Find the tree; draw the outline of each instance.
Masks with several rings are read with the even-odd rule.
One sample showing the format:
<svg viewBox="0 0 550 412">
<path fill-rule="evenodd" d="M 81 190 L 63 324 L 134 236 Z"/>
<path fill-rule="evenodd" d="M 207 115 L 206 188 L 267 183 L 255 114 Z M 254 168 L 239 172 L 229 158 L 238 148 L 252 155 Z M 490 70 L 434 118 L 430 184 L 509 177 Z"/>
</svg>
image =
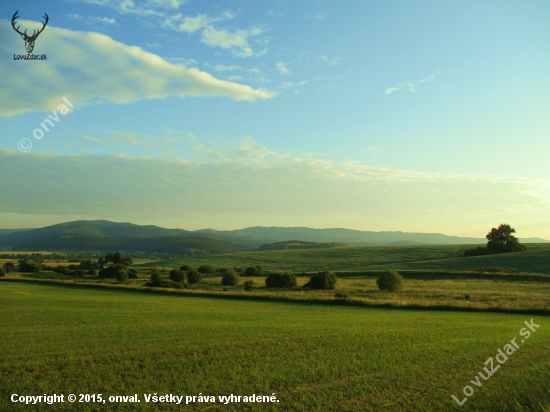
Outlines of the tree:
<svg viewBox="0 0 550 412">
<path fill-rule="evenodd" d="M 487 241 L 487 248 L 490 253 L 505 253 L 522 251 L 526 250 L 526 247 L 520 244 L 518 239 L 514 236 L 512 234 L 517 232 L 508 224 L 500 224 L 498 228 L 492 228 L 490 232 L 486 235 Z"/>
<path fill-rule="evenodd" d="M 252 291 L 254 289 L 255 285 L 254 281 L 250 280 L 248 280 L 244 282 L 243 287 L 245 291 Z"/>
<path fill-rule="evenodd" d="M 177 269 L 175 269 L 171 271 L 169 277 L 173 282 L 177 282 L 180 283 L 185 281 L 185 272 L 182 271 Z"/>
<path fill-rule="evenodd" d="M 297 286 L 297 280 L 294 274 L 284 272 L 286 273 L 272 273 L 266 278 L 265 283 L 268 288 L 288 288 Z"/>
<path fill-rule="evenodd" d="M 387 270 L 383 275 L 378 278 L 376 282 L 380 290 L 391 292 L 396 292 L 402 289 L 402 285 L 403 279 L 399 273 L 395 271 Z"/>
<path fill-rule="evenodd" d="M 202 274 L 199 272 L 195 270 L 192 269 L 187 272 L 187 279 L 189 284 L 195 284 L 201 281 L 202 279 Z"/>
<path fill-rule="evenodd" d="M 249 277 L 252 276 L 261 276 L 262 272 L 262 268 L 259 266 L 252 266 L 246 268 L 243 274 L 243 276 Z"/>
<path fill-rule="evenodd" d="M 118 271 L 116 275 L 116 278 L 119 283 L 123 283 L 127 281 L 128 277 L 128 273 L 126 271 L 122 270 L 120 271 Z"/>
<path fill-rule="evenodd" d="M 186 265 L 182 265 L 179 269 L 182 271 L 187 272 L 193 270 L 190 266 Z"/>
<path fill-rule="evenodd" d="M 20 272 L 24 272 L 37 273 L 42 269 L 40 262 L 37 262 L 31 259 L 24 259 L 19 261 Z"/>
<path fill-rule="evenodd" d="M 314 289 L 326 290 L 330 290 L 334 289 L 337 282 L 337 278 L 335 274 L 331 272 L 325 271 L 311 276 L 310 281 L 303 287 L 308 287 Z"/>
<path fill-rule="evenodd" d="M 119 274 L 119 273 L 123 272 L 127 275 L 127 267 L 121 264 L 117 264 L 106 267 L 100 270 L 99 275 L 99 277 L 108 278 L 118 278 Z"/>
<path fill-rule="evenodd" d="M 212 273 L 216 272 L 214 271 L 216 270 L 212 267 L 208 265 L 203 265 L 198 268 L 198 272 L 205 274 Z"/>
<path fill-rule="evenodd" d="M 160 282 L 162 278 L 161 279 L 161 274 L 157 271 L 156 270 L 152 272 L 150 280 L 152 281 L 150 282 L 156 283 Z"/>
<path fill-rule="evenodd" d="M 221 280 L 221 284 L 224 286 L 234 286 L 238 284 L 240 278 L 236 271 L 232 269 L 229 269 L 224 275 Z"/>
</svg>

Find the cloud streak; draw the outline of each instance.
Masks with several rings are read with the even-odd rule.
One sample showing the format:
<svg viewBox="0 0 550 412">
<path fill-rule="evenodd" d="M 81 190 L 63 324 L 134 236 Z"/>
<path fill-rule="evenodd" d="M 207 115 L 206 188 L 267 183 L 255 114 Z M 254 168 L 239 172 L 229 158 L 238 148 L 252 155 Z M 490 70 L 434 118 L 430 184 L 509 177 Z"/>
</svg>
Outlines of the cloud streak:
<svg viewBox="0 0 550 412">
<path fill-rule="evenodd" d="M 50 27 L 41 34 L 34 53 L 47 54 L 48 60 L 31 62 L 15 60 L 9 60 L 0 66 L 0 86 L 2 93 L 0 104 L 0 116 L 9 116 L 35 110 L 52 111 L 64 95 L 78 108 L 95 99 L 101 99 L 114 103 L 123 104 L 145 99 L 161 99 L 171 96 L 184 97 L 217 96 L 249 101 L 271 98 L 275 93 L 262 89 L 255 89 L 249 86 L 217 79 L 208 73 L 181 65 L 170 63 L 158 56 L 135 46 L 129 46 L 114 40 L 108 36 L 92 32 L 77 32 Z M 24 52 L 22 40 L 14 34 L 8 20 L 0 20 L 0 36 L 3 40 L 0 44 L 0 54 L 7 56 Z M 34 22 L 23 21 L 24 27 L 31 29 L 40 27 Z"/>
<path fill-rule="evenodd" d="M 5 213 L 96 216 L 129 220 L 144 219 L 154 220 L 159 216 L 177 220 L 183 216 L 195 216 L 205 222 L 224 218 L 242 227 L 259 222 L 251 220 L 253 216 L 264 222 L 324 222 L 336 226 L 369 227 L 374 230 L 407 230 L 448 232 L 450 227 L 480 225 L 484 228 L 488 223 L 513 220 L 516 227 L 529 220 L 541 220 L 550 206 L 550 199 L 540 189 L 539 183 L 517 178 L 473 177 L 426 173 L 367 166 L 356 162 L 333 162 L 319 159 L 299 157 L 271 150 L 246 137 L 235 147 L 224 149 L 198 144 L 192 149 L 203 157 L 202 161 L 174 158 L 135 157 L 123 154 L 102 156 L 59 156 L 0 150 L 0 163 L 10 172 L 10 179 L 0 180 L 0 192 L 11 194 L 0 199 L 0 210 Z M 176 153 L 175 147 L 165 147 L 166 155 Z"/>
<path fill-rule="evenodd" d="M 391 94 L 398 91 L 406 91 L 415 92 L 417 91 L 416 87 L 420 84 L 425 83 L 434 79 L 435 79 L 436 76 L 432 74 L 423 79 L 412 82 L 399 83 L 397 86 L 393 87 L 389 87 L 386 89 L 384 94 L 387 95 Z"/>
</svg>

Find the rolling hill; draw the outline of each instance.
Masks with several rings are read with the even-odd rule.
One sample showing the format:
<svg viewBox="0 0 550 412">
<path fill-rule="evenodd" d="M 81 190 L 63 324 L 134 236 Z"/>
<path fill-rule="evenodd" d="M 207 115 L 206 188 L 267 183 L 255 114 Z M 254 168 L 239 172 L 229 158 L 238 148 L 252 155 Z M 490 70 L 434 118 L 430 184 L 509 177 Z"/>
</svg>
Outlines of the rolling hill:
<svg viewBox="0 0 550 412">
<path fill-rule="evenodd" d="M 303 227 L 255 227 L 226 231 L 207 229 L 192 231 L 180 229 L 168 229 L 151 225 L 144 226 L 128 223 L 121 223 L 102 220 L 94 221 L 75 221 L 34 229 L 20 230 L 0 229 L 0 248 L 16 250 L 72 250 L 76 247 L 104 250 L 102 245 L 119 245 L 122 250 L 137 249 L 144 250 L 159 249 L 161 245 L 167 249 L 161 251 L 168 253 L 181 247 L 205 249 L 211 252 L 248 250 L 266 244 L 292 241 L 299 242 L 311 242 L 327 244 L 334 243 L 345 243 L 358 246 L 419 245 L 483 244 L 487 241 L 483 238 L 472 238 L 452 236 L 436 233 L 381 232 L 365 231 L 338 228 L 318 229 Z M 524 243 L 538 243 L 549 242 L 543 239 L 520 239 Z M 221 243 L 210 243 L 215 240 Z"/>
<path fill-rule="evenodd" d="M 22 244 L 17 247 L 17 250 L 26 251 L 44 250 L 53 251 L 116 251 L 158 253 L 165 253 L 182 255 L 194 251 L 206 251 L 210 253 L 221 253 L 249 251 L 251 248 L 247 246 L 218 240 L 201 237 L 183 237 L 179 236 L 148 238 L 103 237 L 52 236 L 52 237 Z"/>
</svg>

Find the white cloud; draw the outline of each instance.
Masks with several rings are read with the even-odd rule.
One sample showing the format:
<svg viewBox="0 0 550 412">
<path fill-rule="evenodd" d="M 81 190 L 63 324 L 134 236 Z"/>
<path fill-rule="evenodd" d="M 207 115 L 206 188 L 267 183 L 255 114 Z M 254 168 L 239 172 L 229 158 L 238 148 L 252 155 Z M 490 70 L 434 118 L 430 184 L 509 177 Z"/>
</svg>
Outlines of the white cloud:
<svg viewBox="0 0 550 412">
<path fill-rule="evenodd" d="M 328 56 L 324 55 L 323 55 L 319 57 L 319 61 L 320 60 L 327 63 L 330 66 L 334 66 L 338 64 L 341 60 L 341 57 L 335 57 L 329 58 Z"/>
<path fill-rule="evenodd" d="M 164 57 L 165 60 L 172 63 L 179 64 L 183 65 L 187 67 L 197 65 L 198 61 L 194 59 L 188 59 L 181 57 Z"/>
<path fill-rule="evenodd" d="M 378 154 L 382 152 L 382 149 L 380 148 L 370 146 L 365 148 L 372 154 Z"/>
<path fill-rule="evenodd" d="M 178 27 L 179 30 L 189 33 L 192 33 L 203 28 L 213 22 L 215 20 L 203 14 L 195 17 L 185 17 L 182 24 L 181 23 Z"/>
<path fill-rule="evenodd" d="M 248 57 L 253 55 L 253 51 L 248 42 L 248 38 L 252 36 L 256 36 L 263 33 L 263 29 L 259 27 L 256 27 L 249 30 L 237 30 L 234 32 L 230 32 L 224 29 L 219 30 L 212 27 L 212 26 L 208 26 L 203 29 L 201 41 L 206 44 L 213 47 L 220 47 L 226 49 L 230 49 L 234 55 L 242 57 Z"/>
<path fill-rule="evenodd" d="M 50 27 L 41 34 L 33 52 L 39 54 L 46 53 L 49 60 L 32 62 L 9 60 L 0 66 L 0 88 L 2 92 L 0 103 L 0 116 L 7 116 L 34 110 L 54 110 L 64 95 L 78 108 L 95 99 L 101 99 L 120 104 L 146 99 L 164 98 L 170 96 L 224 96 L 239 100 L 265 99 L 274 96 L 273 92 L 217 79 L 203 71 L 170 63 L 158 56 L 135 46 L 129 46 L 115 41 L 108 36 L 92 32 L 74 32 L 69 30 Z M 24 45 L 19 36 L 14 35 L 9 21 L 0 19 L 0 38 L 4 39 L 0 44 L 0 54 L 5 56 L 24 51 Z M 24 25 L 30 29 L 41 26 L 37 23 L 24 21 Z"/>
<path fill-rule="evenodd" d="M 283 14 L 279 12 L 279 13 L 276 12 L 272 9 L 268 9 L 264 12 L 268 15 L 274 17 L 282 17 L 283 15 Z"/>
<path fill-rule="evenodd" d="M 227 66 L 219 64 L 214 67 L 214 69 L 217 71 L 230 71 L 237 70 L 241 69 L 241 67 L 233 65 L 231 66 Z"/>
<path fill-rule="evenodd" d="M 116 20 L 113 18 L 101 17 L 96 19 L 99 20 L 97 21 L 107 24 L 116 24 Z"/>
<path fill-rule="evenodd" d="M 234 31 L 230 31 L 226 29 L 218 29 L 213 26 L 214 23 L 230 19 L 236 16 L 231 12 L 227 11 L 216 17 L 211 17 L 205 14 L 200 14 L 194 17 L 188 16 L 184 17 L 180 14 L 175 15 L 165 18 L 162 24 L 163 27 L 170 29 L 186 32 L 190 34 L 200 31 L 202 42 L 212 47 L 219 47 L 225 49 L 230 49 L 234 55 L 242 57 L 248 57 L 254 55 L 254 53 L 248 42 L 248 38 L 260 35 L 265 31 L 260 27 L 253 27 L 252 29 L 244 30 L 238 29 Z M 255 54 L 259 56 L 265 53 L 267 48 Z"/>
<path fill-rule="evenodd" d="M 416 85 L 419 84 L 425 83 L 431 80 L 435 79 L 436 75 L 430 75 L 426 77 L 426 78 L 412 82 L 399 83 L 397 86 L 393 87 L 389 87 L 385 90 L 385 94 L 388 95 L 398 91 L 402 91 L 403 90 L 412 92 L 416 92 Z"/>
<path fill-rule="evenodd" d="M 102 139 L 87 135 L 78 135 L 79 138 L 84 141 L 101 145 L 114 147 L 115 146 L 140 146 L 145 148 L 150 151 L 154 150 L 155 137 L 151 135 L 130 133 L 112 132 L 108 138 Z"/>
<path fill-rule="evenodd" d="M 287 67 L 287 65 L 288 63 L 281 62 L 277 62 L 279 63 L 276 63 L 277 70 L 282 74 L 289 75 L 291 74 L 291 72 Z"/>
<path fill-rule="evenodd" d="M 83 21 L 87 24 L 89 25 L 93 25 L 99 23 L 114 25 L 116 24 L 116 19 L 112 18 L 104 17 L 95 17 L 91 16 L 85 17 L 81 15 L 77 14 L 68 14 L 67 16 L 74 19 L 81 21 Z"/>
<path fill-rule="evenodd" d="M 294 87 L 294 84 L 290 82 L 284 82 L 278 87 L 281 88 L 290 88 Z"/>
<path fill-rule="evenodd" d="M 187 2 L 187 0 L 147 0 L 146 5 L 155 8 L 176 9 L 180 8 L 179 7 Z"/>
</svg>

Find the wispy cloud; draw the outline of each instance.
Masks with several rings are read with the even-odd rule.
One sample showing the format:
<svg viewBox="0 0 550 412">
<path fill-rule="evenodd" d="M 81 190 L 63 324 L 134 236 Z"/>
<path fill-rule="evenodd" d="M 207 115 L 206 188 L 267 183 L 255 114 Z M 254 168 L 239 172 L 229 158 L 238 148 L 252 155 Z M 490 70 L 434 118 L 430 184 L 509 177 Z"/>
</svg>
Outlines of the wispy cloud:
<svg viewBox="0 0 550 412">
<path fill-rule="evenodd" d="M 382 149 L 380 148 L 370 146 L 365 148 L 372 154 L 378 154 L 382 152 Z"/>
<path fill-rule="evenodd" d="M 273 92 L 240 84 L 217 79 L 208 73 L 196 69 L 170 63 L 157 55 L 145 51 L 139 47 L 122 44 L 105 35 L 92 32 L 78 32 L 52 27 L 41 34 L 40 52 L 56 58 L 46 64 L 21 64 L 17 61 L 8 61 L 0 66 L 0 87 L 3 97 L 0 101 L 0 116 L 8 116 L 34 110 L 52 110 L 58 105 L 61 98 L 65 96 L 78 108 L 93 100 L 102 99 L 118 104 L 122 104 L 145 99 L 154 99 L 172 96 L 223 96 L 238 100 L 266 99 L 275 96 Z M 0 44 L 0 54 L 7 55 L 22 47 L 17 36 L 13 36 L 9 21 L 0 19 L 0 37 L 4 39 Z M 32 21 L 26 27 L 32 28 Z M 21 92 L 28 89 L 28 93 Z"/>
<path fill-rule="evenodd" d="M 186 3 L 186 0 L 142 0 L 144 1 L 136 0 L 80 0 L 81 2 L 101 6 L 106 6 L 121 14 L 132 14 L 144 17 L 148 17 L 152 16 L 161 17 L 166 15 L 165 10 L 177 10 L 182 4 Z"/>
<path fill-rule="evenodd" d="M 471 227 L 482 224 L 482 230 L 486 230 L 487 221 L 508 221 L 511 210 L 523 213 L 514 215 L 515 226 L 520 226 L 528 220 L 545 221 L 550 199 L 539 194 L 539 182 L 528 179 L 437 174 L 367 166 L 357 162 L 336 162 L 278 152 L 246 137 L 232 148 L 211 148 L 204 144 L 196 144 L 193 151 L 202 159 L 134 157 L 126 155 L 92 156 L 57 156 L 0 150 L 0 162 L 10 173 L 10 179 L 0 179 L 0 192 L 13 194 L 8 197 L 0 197 L 0 209 L 4 213 L 68 215 L 131 218 L 160 215 L 174 218 L 191 215 L 208 221 L 219 216 L 251 225 L 251 216 L 258 216 L 265 222 L 277 216 L 304 222 L 321 221 L 328 216 L 332 216 L 331 225 L 340 225 L 359 220 L 376 231 L 389 227 L 399 230 L 435 231 L 459 225 Z M 173 145 L 162 149 L 169 155 L 178 155 L 180 149 Z M 33 182 L 33 191 L 25 190 L 29 182 Z M 112 187 L 118 188 L 114 197 Z"/>
<path fill-rule="evenodd" d="M 389 87 L 385 90 L 385 94 L 388 95 L 398 91 L 403 91 L 403 90 L 412 92 L 416 92 L 416 86 L 419 84 L 425 83 L 431 80 L 435 79 L 436 76 L 432 74 L 423 79 L 412 82 L 399 83 L 397 86 L 393 87 Z"/>
<path fill-rule="evenodd" d="M 264 29 L 258 26 L 245 30 L 239 29 L 232 31 L 226 29 L 214 27 L 214 23 L 234 18 L 236 16 L 231 12 L 227 11 L 216 17 L 212 17 L 205 14 L 200 14 L 196 16 L 183 16 L 179 14 L 171 16 L 165 19 L 162 24 L 165 28 L 186 32 L 190 34 L 201 31 L 201 42 L 212 47 L 218 47 L 231 50 L 234 55 L 242 57 L 251 57 L 254 53 L 248 40 L 251 37 L 257 36 L 264 33 Z M 260 51 L 255 55 L 261 55 L 265 51 Z"/>
<path fill-rule="evenodd" d="M 116 144 L 115 142 L 103 140 L 92 136 L 84 135 L 80 135 L 79 138 L 87 142 L 89 142 L 106 146 L 115 146 Z"/>
<path fill-rule="evenodd" d="M 291 72 L 287 67 L 288 63 L 283 62 L 280 62 L 276 63 L 277 70 L 282 74 L 289 75 L 291 74 Z"/>
<path fill-rule="evenodd" d="M 84 22 L 89 25 L 97 25 L 98 23 L 111 25 L 115 25 L 116 23 L 116 19 L 112 18 L 104 17 L 99 17 L 89 16 L 85 17 L 81 15 L 77 14 L 68 14 L 67 16 L 73 19 L 78 20 Z"/>
<path fill-rule="evenodd" d="M 234 55 L 242 57 L 249 57 L 253 55 L 253 51 L 248 42 L 248 38 L 252 36 L 256 36 L 263 33 L 263 29 L 259 27 L 256 27 L 249 30 L 237 30 L 233 32 L 223 29 L 219 30 L 209 26 L 203 30 L 201 42 L 214 47 L 220 47 L 226 49 L 230 49 Z"/>
<path fill-rule="evenodd" d="M 241 68 L 241 67 L 233 65 L 231 66 L 227 66 L 219 64 L 214 67 L 214 69 L 217 71 L 227 71 L 240 70 Z"/>
<path fill-rule="evenodd" d="M 150 151 L 154 149 L 153 145 L 157 138 L 151 135 L 130 133 L 115 132 L 111 132 L 107 138 L 102 139 L 87 135 L 78 135 L 79 138 L 84 141 L 101 145 L 114 147 L 115 146 L 140 146 L 145 148 Z"/>
<path fill-rule="evenodd" d="M 330 66 L 334 66 L 338 64 L 341 60 L 341 57 L 333 57 L 331 58 L 325 55 L 323 55 L 319 57 L 319 61 L 320 60 L 326 63 Z"/>
</svg>

